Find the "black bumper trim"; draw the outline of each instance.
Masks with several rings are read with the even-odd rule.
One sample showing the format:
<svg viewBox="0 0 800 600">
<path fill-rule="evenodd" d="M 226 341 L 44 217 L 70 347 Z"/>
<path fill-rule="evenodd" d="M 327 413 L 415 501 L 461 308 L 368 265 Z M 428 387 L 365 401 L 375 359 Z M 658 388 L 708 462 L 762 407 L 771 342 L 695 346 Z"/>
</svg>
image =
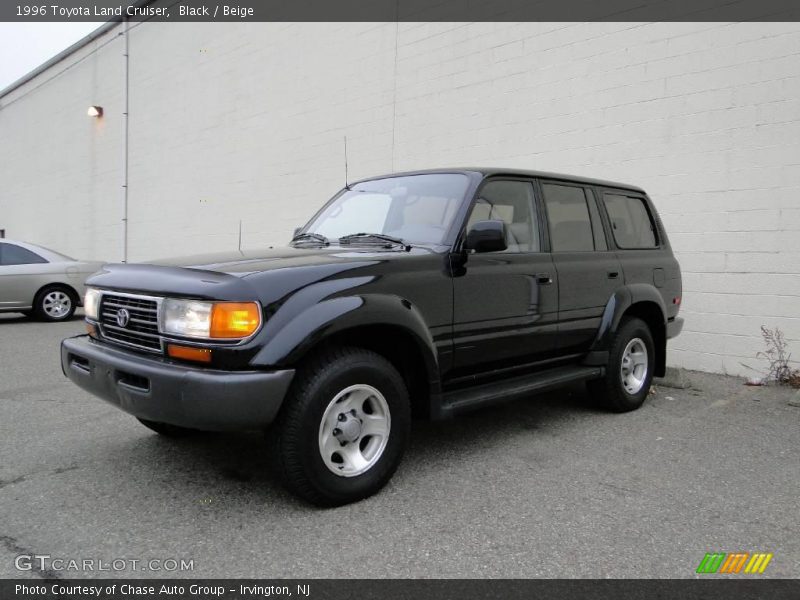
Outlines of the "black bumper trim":
<svg viewBox="0 0 800 600">
<path fill-rule="evenodd" d="M 262 429 L 275 418 L 294 376 L 295 370 L 261 371 L 219 371 L 175 364 L 127 352 L 91 341 L 86 335 L 63 340 L 61 346 L 61 363 L 64 374 L 81 388 L 139 418 L 207 431 L 226 431 Z"/>
</svg>

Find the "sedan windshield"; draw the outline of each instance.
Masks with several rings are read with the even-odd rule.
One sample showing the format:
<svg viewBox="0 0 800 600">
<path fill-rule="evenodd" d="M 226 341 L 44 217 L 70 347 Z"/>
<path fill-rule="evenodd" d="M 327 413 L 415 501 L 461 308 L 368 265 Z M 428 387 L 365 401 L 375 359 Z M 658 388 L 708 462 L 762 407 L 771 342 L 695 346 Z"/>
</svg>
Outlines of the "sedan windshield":
<svg viewBox="0 0 800 600">
<path fill-rule="evenodd" d="M 355 234 L 378 234 L 395 238 L 411 244 L 442 244 L 467 190 L 469 180 L 465 175 L 457 174 L 437 173 L 385 178 L 367 181 L 353 185 L 329 203 L 304 229 L 303 233 L 323 236 L 332 242 L 347 236 L 353 236 L 348 243 L 356 244 L 358 238 L 369 239 Z"/>
</svg>

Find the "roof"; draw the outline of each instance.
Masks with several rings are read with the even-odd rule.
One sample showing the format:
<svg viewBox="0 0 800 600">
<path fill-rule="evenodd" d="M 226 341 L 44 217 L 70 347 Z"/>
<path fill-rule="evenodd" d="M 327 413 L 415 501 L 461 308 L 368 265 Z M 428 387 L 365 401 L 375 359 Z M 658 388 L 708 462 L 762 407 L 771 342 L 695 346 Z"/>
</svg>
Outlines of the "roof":
<svg viewBox="0 0 800 600">
<path fill-rule="evenodd" d="M 587 177 L 542 171 L 494 167 L 453 167 L 451 168 L 439 168 L 400 172 L 365 178 L 351 184 L 382 178 L 438 173 L 478 173 L 484 177 L 495 176 L 510 176 L 529 177 L 559 180 L 597 186 L 629 190 L 645 193 L 643 189 L 635 185 Z"/>
</svg>

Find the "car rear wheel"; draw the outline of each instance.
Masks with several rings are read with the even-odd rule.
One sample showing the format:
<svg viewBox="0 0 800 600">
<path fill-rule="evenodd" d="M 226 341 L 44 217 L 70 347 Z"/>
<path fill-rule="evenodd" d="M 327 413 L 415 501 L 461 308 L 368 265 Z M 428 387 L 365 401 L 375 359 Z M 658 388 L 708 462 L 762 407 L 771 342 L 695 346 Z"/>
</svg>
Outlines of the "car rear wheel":
<svg viewBox="0 0 800 600">
<path fill-rule="evenodd" d="M 589 382 L 589 393 L 607 408 L 615 412 L 626 412 L 639 408 L 647 398 L 652 380 L 655 361 L 655 348 L 651 332 L 647 324 L 639 318 L 625 318 L 621 323 L 612 342 L 605 377 L 601 379 Z"/>
<path fill-rule="evenodd" d="M 283 483 L 294 494 L 314 504 L 325 506 L 336 506 L 360 500 L 377 492 L 387 483 L 399 465 L 408 440 L 411 416 L 408 394 L 403 378 L 385 358 L 373 352 L 358 348 L 337 348 L 318 355 L 298 371 L 295 382 L 276 421 L 270 431 L 273 446 L 272 459 Z"/>
<path fill-rule="evenodd" d="M 35 298 L 33 313 L 38 319 L 51 322 L 56 321 L 65 321 L 72 317 L 76 309 L 77 301 L 73 291 L 63 286 L 48 286 L 40 291 Z"/>
</svg>

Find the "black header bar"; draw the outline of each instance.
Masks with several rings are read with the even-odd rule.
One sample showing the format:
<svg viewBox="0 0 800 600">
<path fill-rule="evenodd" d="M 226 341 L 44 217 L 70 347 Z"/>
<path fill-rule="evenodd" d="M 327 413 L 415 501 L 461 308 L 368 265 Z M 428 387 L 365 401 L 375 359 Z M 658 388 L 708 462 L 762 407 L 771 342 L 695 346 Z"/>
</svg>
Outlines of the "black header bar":
<svg viewBox="0 0 800 600">
<path fill-rule="evenodd" d="M 99 579 L 0 580 L 0 597 L 4 600 L 207 600 L 275 600 L 351 600 L 355 598 L 363 600 L 485 600 L 499 598 L 506 600 L 523 600 L 553 598 L 561 600 L 624 600 L 630 598 L 643 599 L 720 600 L 797 598 L 800 593 L 800 580 L 761 579 L 748 576 L 725 578 L 711 576 L 698 580 L 413 580 L 247 580 L 217 579 L 199 580 L 181 579 L 161 580 L 127 579 L 123 580 Z"/>
<path fill-rule="evenodd" d="M 240 22 L 537 22 L 569 22 L 592 21 L 647 22 L 800 21 L 800 3 L 796 0 L 232 0 L 225 2 L 209 0 L 4 0 L 0 4 L 0 21 L 33 22 L 106 21 L 127 18 L 133 21 L 213 22 L 217 21 Z"/>
</svg>

